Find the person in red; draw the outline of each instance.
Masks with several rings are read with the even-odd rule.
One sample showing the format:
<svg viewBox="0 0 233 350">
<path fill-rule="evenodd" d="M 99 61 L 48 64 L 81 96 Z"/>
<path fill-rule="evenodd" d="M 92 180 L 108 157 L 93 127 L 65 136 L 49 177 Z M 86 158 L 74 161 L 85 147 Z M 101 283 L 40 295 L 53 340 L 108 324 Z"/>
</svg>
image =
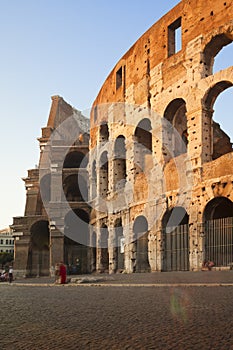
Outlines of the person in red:
<svg viewBox="0 0 233 350">
<path fill-rule="evenodd" d="M 60 277 L 60 284 L 65 284 L 66 282 L 66 266 L 62 263 L 64 262 L 60 262 L 60 267 L 59 271 Z"/>
</svg>

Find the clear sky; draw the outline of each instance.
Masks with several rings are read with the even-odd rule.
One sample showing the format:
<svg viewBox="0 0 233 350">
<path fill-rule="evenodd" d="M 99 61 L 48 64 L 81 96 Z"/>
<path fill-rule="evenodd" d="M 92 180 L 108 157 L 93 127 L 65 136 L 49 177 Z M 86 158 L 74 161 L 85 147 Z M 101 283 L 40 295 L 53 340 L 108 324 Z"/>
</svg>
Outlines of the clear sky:
<svg viewBox="0 0 233 350">
<path fill-rule="evenodd" d="M 39 158 L 39 145 L 36 137 L 41 137 L 41 128 L 46 125 L 51 102 L 50 96 L 60 95 L 69 103 L 80 110 L 89 109 L 106 77 L 120 58 L 149 27 L 179 2 L 178 0 L 167 0 L 163 1 L 151 0 L 86 0 L 0 0 L 1 9 L 0 14 L 0 40 L 1 44 L 0 69 L 1 128 L 0 149 L 1 172 L 0 179 L 0 229 L 12 224 L 12 216 L 23 216 L 26 199 L 23 178 L 27 176 L 27 170 L 35 167 Z M 228 114 L 224 121 L 224 130 L 233 137 L 232 123 Z M 230 103 L 232 91 L 222 103 L 220 118 L 227 114 L 222 110 Z M 226 65 L 232 65 L 228 61 L 233 54 L 226 53 Z"/>
</svg>

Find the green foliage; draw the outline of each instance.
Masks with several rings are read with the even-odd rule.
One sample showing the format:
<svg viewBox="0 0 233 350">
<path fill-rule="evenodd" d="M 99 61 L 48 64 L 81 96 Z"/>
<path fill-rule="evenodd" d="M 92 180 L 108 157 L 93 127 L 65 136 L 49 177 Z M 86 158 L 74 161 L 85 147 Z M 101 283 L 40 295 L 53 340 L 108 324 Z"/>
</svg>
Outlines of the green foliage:
<svg viewBox="0 0 233 350">
<path fill-rule="evenodd" d="M 2 266 L 2 269 L 4 265 L 8 263 L 11 263 L 13 261 L 14 257 L 13 253 L 1 252 L 0 255 L 0 266 Z"/>
</svg>

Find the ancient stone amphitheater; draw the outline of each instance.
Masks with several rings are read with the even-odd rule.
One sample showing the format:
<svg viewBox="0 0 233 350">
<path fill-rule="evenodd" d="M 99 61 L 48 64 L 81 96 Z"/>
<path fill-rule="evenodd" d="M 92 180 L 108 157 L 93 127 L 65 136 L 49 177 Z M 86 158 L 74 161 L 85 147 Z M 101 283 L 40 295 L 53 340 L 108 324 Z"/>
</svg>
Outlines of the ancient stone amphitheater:
<svg viewBox="0 0 233 350">
<path fill-rule="evenodd" d="M 233 156 L 230 138 L 213 119 L 215 101 L 223 91 L 233 86 L 233 66 L 213 73 L 215 57 L 222 49 L 233 41 L 233 1 L 223 1 L 183 0 L 157 22 L 139 39 L 119 61 L 105 81 L 92 107 L 90 122 L 90 134 L 83 126 L 89 122 L 58 96 L 54 96 L 47 128 L 42 128 L 42 137 L 39 141 L 42 155 L 49 144 L 50 157 L 44 163 L 41 155 L 39 168 L 30 170 L 26 179 L 27 200 L 24 217 L 14 218 L 13 226 L 16 245 L 15 270 L 26 274 L 48 274 L 51 267 L 61 260 L 77 272 L 127 272 L 200 270 L 205 260 L 214 262 L 216 268 L 230 268 L 233 262 Z M 73 114 L 78 115 L 80 128 L 78 139 L 68 146 L 62 138 L 50 143 L 52 131 Z M 39 188 L 46 188 L 44 200 Z M 65 150 L 65 156 L 61 158 L 61 149 Z"/>
</svg>

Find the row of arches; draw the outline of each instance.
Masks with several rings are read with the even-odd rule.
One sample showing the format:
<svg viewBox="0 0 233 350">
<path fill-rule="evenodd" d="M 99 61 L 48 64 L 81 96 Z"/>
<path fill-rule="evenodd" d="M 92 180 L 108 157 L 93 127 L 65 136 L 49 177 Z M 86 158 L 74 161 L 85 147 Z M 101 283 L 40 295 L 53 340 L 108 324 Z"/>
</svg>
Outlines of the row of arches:
<svg viewBox="0 0 233 350">
<path fill-rule="evenodd" d="M 71 175 L 64 174 L 63 177 L 61 196 L 61 198 L 65 198 L 69 202 L 88 202 L 88 186 L 85 174 L 76 173 Z M 41 178 L 40 183 L 40 194 L 41 198 L 44 203 L 48 203 L 51 199 L 51 174 L 46 174 Z"/>
<path fill-rule="evenodd" d="M 151 270 L 150 262 L 149 233 L 147 217 L 140 215 L 135 218 L 132 228 L 133 240 L 129 243 L 130 249 L 126 249 L 126 240 L 124 234 L 123 224 L 120 217 L 114 222 L 114 233 L 110 238 L 108 226 L 103 222 L 100 231 L 100 236 L 98 237 L 94 227 L 89 227 L 90 218 L 88 213 L 82 209 L 71 210 L 64 218 L 64 260 L 68 267 L 75 268 L 76 273 L 94 272 L 97 268 L 100 272 L 116 271 L 124 271 L 126 254 L 130 254 L 132 272 L 146 272 Z M 203 215 L 202 228 L 199 233 L 203 240 L 203 259 L 211 260 L 218 266 L 226 266 L 233 262 L 233 204 L 227 197 L 216 197 L 207 203 Z M 162 261 L 161 270 L 166 271 L 188 271 L 190 267 L 190 252 L 189 215 L 183 207 L 176 207 L 166 211 L 162 219 L 161 243 L 162 253 L 161 257 Z M 31 275 L 47 275 L 49 270 L 50 240 L 49 222 L 45 220 L 39 220 L 32 225 L 30 231 L 30 242 L 27 267 Z"/>
<path fill-rule="evenodd" d="M 232 263 L 233 257 L 233 204 L 228 198 L 222 197 L 218 197 L 211 200 L 206 206 L 203 215 L 203 223 L 198 228 L 199 239 L 202 235 L 203 241 L 203 247 L 201 242 L 199 248 L 201 251 L 202 259 L 212 260 L 216 266 L 226 266 Z M 161 233 L 162 251 L 161 256 L 162 262 L 161 267 L 162 271 L 190 271 L 190 234 L 189 230 L 190 226 L 189 219 L 189 215 L 183 207 L 176 207 L 166 211 L 162 220 L 162 229 Z M 149 245 L 149 241 L 148 220 L 143 216 L 138 216 L 133 225 L 133 240 L 131 243 L 131 256 L 133 272 L 143 272 L 150 271 L 149 254 L 150 250 Z M 113 254 L 114 270 L 121 269 L 125 266 L 125 261 L 124 248 L 125 240 L 124 233 L 120 223 L 119 227 L 115 226 L 115 230 L 114 239 L 116 243 Z M 103 272 L 108 271 L 109 265 L 109 251 L 106 246 L 101 252 L 101 267 Z M 104 240 L 100 244 L 107 244 L 108 238 L 107 226 L 103 224 Z M 95 240 L 96 242 L 96 235 L 94 232 Z"/>
<path fill-rule="evenodd" d="M 198 127 L 195 121 L 192 124 L 192 135 L 190 136 L 190 131 L 187 124 L 187 111 L 186 102 L 181 98 L 177 98 L 169 103 L 164 112 L 164 117 L 162 120 L 163 133 L 162 131 L 162 152 L 165 163 L 171 159 L 187 152 L 189 146 L 190 138 L 194 144 L 198 137 L 193 134 L 197 133 L 196 128 Z M 219 96 L 226 90 L 232 88 L 232 82 L 228 81 L 222 81 L 217 83 L 208 90 L 203 98 L 203 112 L 207 119 L 206 125 L 201 125 L 204 129 L 203 134 L 205 139 L 196 141 L 196 143 L 202 142 L 203 152 L 203 162 L 216 159 L 227 153 L 232 152 L 232 144 L 229 136 L 221 129 L 220 125 L 213 120 L 214 108 L 215 103 Z M 127 168 L 126 160 L 128 157 L 125 136 L 119 135 L 115 140 L 113 145 L 112 174 L 111 184 L 109 184 L 109 173 L 110 169 L 109 162 L 110 152 L 105 149 L 100 156 L 99 161 L 93 160 L 91 173 L 92 179 L 92 199 L 97 195 L 97 168 L 99 171 L 99 196 L 106 197 L 109 190 L 118 190 L 125 186 L 127 178 Z M 134 157 L 133 157 L 135 172 L 135 177 L 139 174 L 144 172 L 146 167 L 146 160 L 149 154 L 153 156 L 152 149 L 152 127 L 150 118 L 144 118 L 138 124 L 135 129 L 133 137 L 134 141 Z M 103 144 L 109 141 L 109 129 L 107 124 L 101 124 L 99 132 L 99 138 Z"/>
</svg>

